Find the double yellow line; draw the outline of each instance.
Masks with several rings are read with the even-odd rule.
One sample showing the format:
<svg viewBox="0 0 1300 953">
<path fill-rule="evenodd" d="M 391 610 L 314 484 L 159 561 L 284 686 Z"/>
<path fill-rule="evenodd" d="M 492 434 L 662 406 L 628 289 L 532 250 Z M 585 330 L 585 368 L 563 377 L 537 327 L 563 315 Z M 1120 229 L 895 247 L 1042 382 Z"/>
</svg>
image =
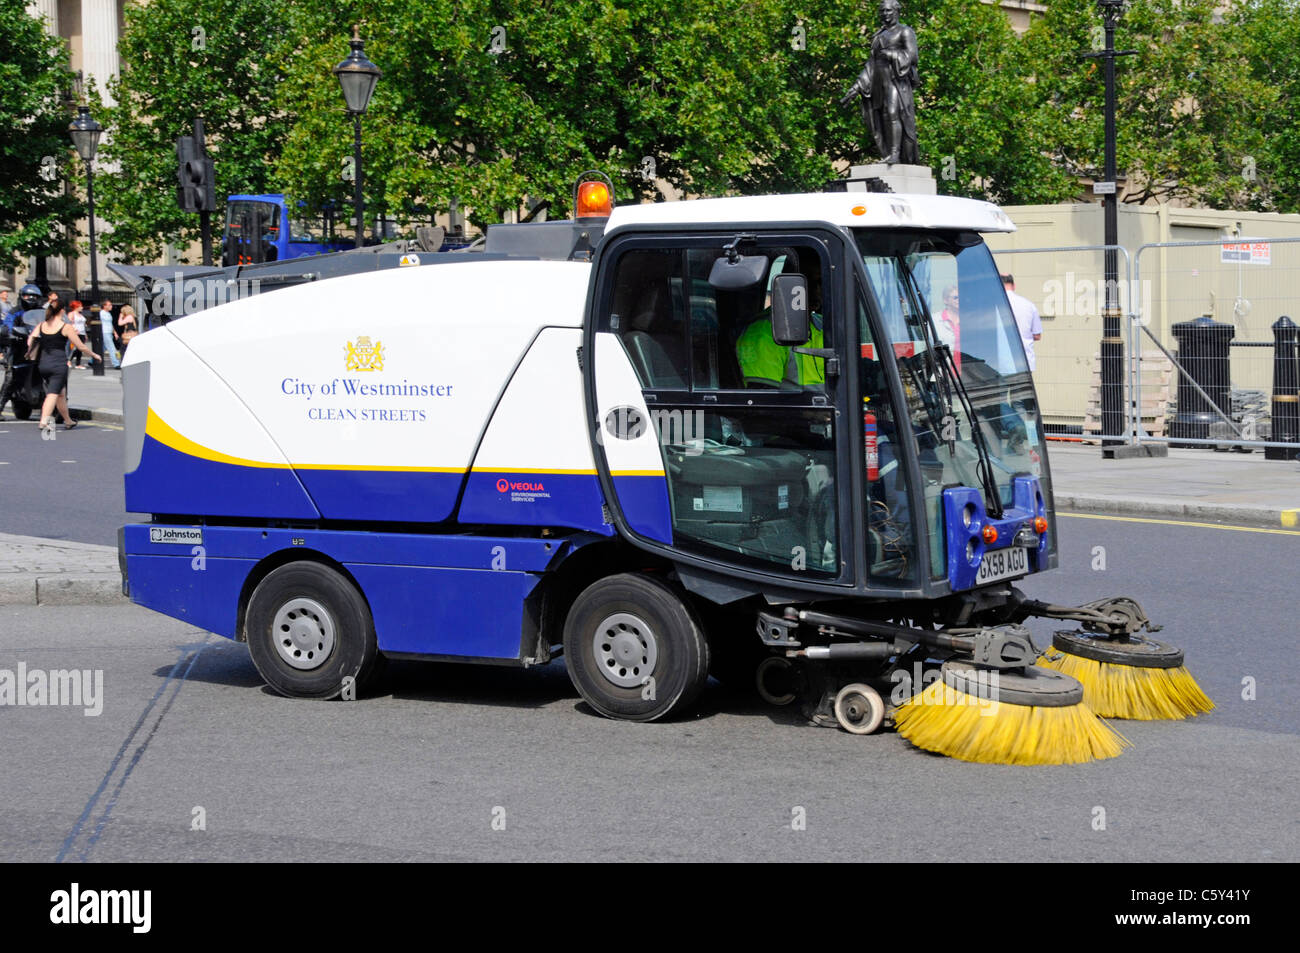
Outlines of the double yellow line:
<svg viewBox="0 0 1300 953">
<path fill-rule="evenodd" d="M 1278 529 L 1232 525 L 1202 522 L 1076 513 L 1058 511 L 1057 515 L 1063 517 L 1177 526 L 1184 526 L 1209 529 L 1300 537 L 1300 529 Z M 1283 526 L 1292 527 L 1300 524 L 1300 508 L 1281 511 L 1281 520 Z"/>
</svg>

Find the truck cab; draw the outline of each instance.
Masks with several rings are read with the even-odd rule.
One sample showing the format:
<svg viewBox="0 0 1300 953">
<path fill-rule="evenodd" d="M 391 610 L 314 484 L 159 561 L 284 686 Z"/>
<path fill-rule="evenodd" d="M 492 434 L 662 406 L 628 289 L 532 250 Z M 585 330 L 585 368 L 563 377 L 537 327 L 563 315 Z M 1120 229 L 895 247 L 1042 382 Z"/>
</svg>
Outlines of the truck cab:
<svg viewBox="0 0 1300 953">
<path fill-rule="evenodd" d="M 282 193 L 263 194 L 236 194 L 228 197 L 223 238 L 222 266 L 259 264 L 345 250 L 352 247 L 353 241 L 335 237 L 333 217 L 327 215 L 321 218 L 311 218 L 300 215 Z"/>
<path fill-rule="evenodd" d="M 978 232 L 1010 227 L 1003 213 L 984 203 L 918 197 L 830 195 L 692 201 L 689 224 L 671 204 L 616 209 L 595 258 L 584 345 L 593 355 L 588 380 L 595 459 L 615 522 L 627 540 L 672 560 L 688 578 L 757 595 L 802 594 L 802 598 L 937 599 L 1053 566 L 1056 542 L 1047 524 L 1051 490 L 1034 387 L 994 262 Z M 790 276 L 806 298 L 809 340 L 784 345 L 773 342 L 773 298 Z M 945 290 L 961 297 L 959 348 L 941 340 L 936 328 Z M 653 439 L 628 440 L 628 419 L 649 421 Z M 749 268 L 749 282 L 728 281 L 725 274 Z"/>
</svg>

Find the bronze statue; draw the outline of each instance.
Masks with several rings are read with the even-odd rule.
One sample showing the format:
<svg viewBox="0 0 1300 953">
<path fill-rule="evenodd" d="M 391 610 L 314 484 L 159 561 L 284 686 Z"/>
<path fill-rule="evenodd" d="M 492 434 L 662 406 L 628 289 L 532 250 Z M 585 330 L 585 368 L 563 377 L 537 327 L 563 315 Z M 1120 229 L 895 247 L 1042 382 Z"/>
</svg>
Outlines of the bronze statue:
<svg viewBox="0 0 1300 953">
<path fill-rule="evenodd" d="M 858 97 L 863 117 L 883 161 L 888 164 L 918 164 L 914 90 L 918 84 L 917 45 L 914 30 L 900 23 L 900 0 L 881 0 L 880 9 L 881 26 L 872 37 L 870 57 L 856 80 L 842 99 L 842 105 Z"/>
</svg>

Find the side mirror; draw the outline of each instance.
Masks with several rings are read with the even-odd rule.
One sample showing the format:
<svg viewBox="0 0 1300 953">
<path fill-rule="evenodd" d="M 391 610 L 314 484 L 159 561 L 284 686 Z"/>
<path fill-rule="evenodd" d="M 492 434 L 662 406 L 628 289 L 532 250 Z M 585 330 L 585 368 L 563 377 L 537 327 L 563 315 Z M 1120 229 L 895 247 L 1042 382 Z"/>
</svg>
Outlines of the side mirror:
<svg viewBox="0 0 1300 953">
<path fill-rule="evenodd" d="M 800 274 L 782 274 L 774 279 L 771 291 L 771 321 L 773 338 L 776 344 L 783 346 L 797 346 L 806 344 L 810 337 L 810 320 L 806 277 Z"/>
<path fill-rule="evenodd" d="M 708 280 L 711 287 L 721 291 L 736 291 L 754 287 L 762 281 L 768 271 L 768 259 L 761 255 L 742 256 L 736 255 L 734 260 L 724 257 L 718 258 L 712 266 Z"/>
</svg>

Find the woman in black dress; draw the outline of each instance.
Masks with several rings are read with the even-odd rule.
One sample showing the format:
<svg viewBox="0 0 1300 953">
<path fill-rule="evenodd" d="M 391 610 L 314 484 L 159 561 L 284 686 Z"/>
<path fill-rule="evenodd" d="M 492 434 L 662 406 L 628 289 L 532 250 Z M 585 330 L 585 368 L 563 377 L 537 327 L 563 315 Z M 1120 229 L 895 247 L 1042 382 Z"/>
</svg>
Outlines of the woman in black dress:
<svg viewBox="0 0 1300 953">
<path fill-rule="evenodd" d="M 41 428 L 50 432 L 54 430 L 53 412 L 57 409 L 68 431 L 76 426 L 68 411 L 66 392 L 68 373 L 67 347 L 68 341 L 77 349 L 95 359 L 100 359 L 79 337 L 73 325 L 64 322 L 65 307 L 60 303 L 56 303 L 47 308 L 44 320 L 37 325 L 28 338 L 29 349 L 35 342 L 40 341 L 38 368 L 45 385 L 46 393 L 41 416 Z"/>
</svg>

